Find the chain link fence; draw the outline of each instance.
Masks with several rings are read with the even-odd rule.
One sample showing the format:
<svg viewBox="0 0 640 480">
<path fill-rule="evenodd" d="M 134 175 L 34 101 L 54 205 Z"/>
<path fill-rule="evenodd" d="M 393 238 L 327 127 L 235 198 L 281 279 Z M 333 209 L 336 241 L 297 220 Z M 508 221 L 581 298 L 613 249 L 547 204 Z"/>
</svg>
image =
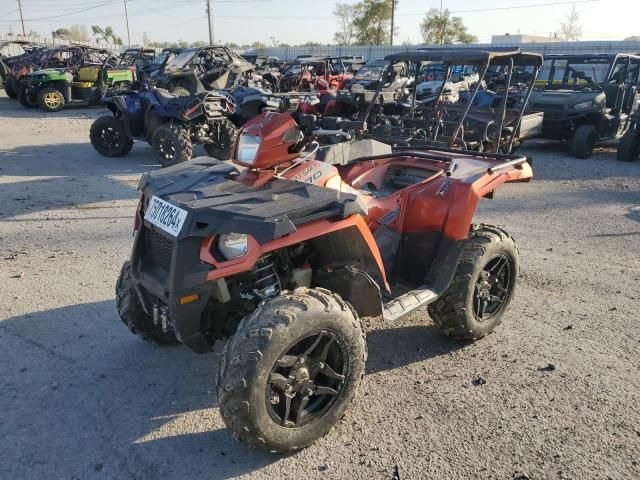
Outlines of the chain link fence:
<svg viewBox="0 0 640 480">
<path fill-rule="evenodd" d="M 258 49 L 252 49 L 246 53 L 274 56 L 282 60 L 292 60 L 302 55 L 335 56 L 363 56 L 367 61 L 381 59 L 390 54 L 413 50 L 420 48 L 451 48 L 451 46 L 424 45 L 382 46 L 346 46 L 278 47 Z M 526 51 L 545 54 L 620 53 L 640 53 L 640 41 L 585 41 L 581 42 L 556 42 L 534 43 L 515 43 L 455 45 L 455 48 L 520 48 Z"/>
</svg>

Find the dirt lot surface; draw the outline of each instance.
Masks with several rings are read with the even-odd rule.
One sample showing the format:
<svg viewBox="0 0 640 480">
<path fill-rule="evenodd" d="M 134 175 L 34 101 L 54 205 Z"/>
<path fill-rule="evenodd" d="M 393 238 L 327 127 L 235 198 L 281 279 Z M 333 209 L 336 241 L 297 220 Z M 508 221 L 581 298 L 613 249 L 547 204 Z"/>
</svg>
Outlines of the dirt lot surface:
<svg viewBox="0 0 640 480">
<path fill-rule="evenodd" d="M 368 322 L 369 364 L 360 394 L 341 424 L 317 444 L 288 458 L 257 453 L 234 441 L 222 423 L 214 397 L 217 355 L 197 356 L 183 347 L 157 348 L 132 336 L 119 321 L 115 310 L 114 285 L 121 265 L 130 253 L 137 178 L 155 165 L 149 146 L 138 143 L 129 157 L 115 161 L 99 157 L 88 143 L 89 126 L 100 110 L 70 110 L 50 115 L 24 109 L 0 93 L 0 439 L 0 479 L 59 479 L 115 478 L 158 479 L 236 478 L 435 479 L 451 478 L 614 479 L 640 478 L 640 332 L 638 325 L 640 266 L 640 163 L 618 163 L 612 151 L 602 151 L 586 162 L 570 158 L 560 145 L 532 144 L 524 151 L 534 158 L 535 182 L 501 188 L 493 201 L 484 201 L 477 220 L 503 225 L 518 239 L 522 260 L 520 281 L 515 300 L 503 324 L 494 334 L 474 344 L 458 344 L 443 337 L 423 311 L 391 327 L 376 319 Z"/>
</svg>

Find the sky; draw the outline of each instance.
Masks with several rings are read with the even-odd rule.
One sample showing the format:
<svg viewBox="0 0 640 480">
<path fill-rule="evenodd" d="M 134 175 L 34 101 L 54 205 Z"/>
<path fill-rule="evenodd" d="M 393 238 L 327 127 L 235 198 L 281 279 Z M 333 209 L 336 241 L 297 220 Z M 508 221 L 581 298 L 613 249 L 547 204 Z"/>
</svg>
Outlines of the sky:
<svg viewBox="0 0 640 480">
<path fill-rule="evenodd" d="M 214 35 L 216 43 L 234 42 L 241 45 L 259 41 L 270 45 L 274 42 L 296 44 L 312 41 L 331 43 L 338 24 L 332 14 L 335 2 L 329 1 L 322 2 L 303 0 L 212 0 Z M 443 0 L 444 6 L 462 18 L 470 33 L 475 34 L 481 42 L 489 42 L 492 34 L 518 33 L 548 36 L 558 29 L 559 22 L 571 9 L 572 3 L 566 0 Z M 189 42 L 208 39 L 205 0 L 127 0 L 132 44 L 141 44 L 144 32 L 153 40 L 164 41 L 184 40 Z M 111 26 L 126 43 L 127 37 L 123 0 L 21 0 L 26 32 L 31 30 L 50 37 L 51 31 L 74 24 Z M 632 35 L 640 35 L 640 0 L 579 0 L 575 3 L 583 29 L 583 40 L 619 40 Z M 396 11 L 398 29 L 395 44 L 404 42 L 421 43 L 419 24 L 428 8 L 440 8 L 440 0 L 399 0 Z M 0 36 L 11 30 L 17 34 L 21 31 L 18 9 L 18 0 L 0 0 Z M 355 4 L 356 0 L 343 0 Z"/>
</svg>

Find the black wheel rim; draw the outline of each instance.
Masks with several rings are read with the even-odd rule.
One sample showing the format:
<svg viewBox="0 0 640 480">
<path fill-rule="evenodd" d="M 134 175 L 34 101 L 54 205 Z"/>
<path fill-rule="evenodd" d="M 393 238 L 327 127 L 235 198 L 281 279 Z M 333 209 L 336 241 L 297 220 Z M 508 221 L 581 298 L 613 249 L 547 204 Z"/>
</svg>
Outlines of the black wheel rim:
<svg viewBox="0 0 640 480">
<path fill-rule="evenodd" d="M 169 135 L 161 134 L 158 143 L 158 152 L 163 159 L 167 161 L 171 161 L 174 158 L 176 149 L 174 143 Z"/>
<path fill-rule="evenodd" d="M 120 147 L 122 140 L 120 135 L 118 131 L 112 128 L 103 128 L 100 133 L 101 142 L 104 148 L 110 151 L 117 151 Z"/>
<path fill-rule="evenodd" d="M 487 321 L 501 312 L 505 305 L 510 293 L 512 286 L 512 261 L 506 254 L 499 254 L 488 261 L 477 278 L 474 290 L 473 303 L 473 309 L 476 320 L 481 321 Z"/>
<path fill-rule="evenodd" d="M 268 413 L 277 424 L 289 428 L 297 428 L 317 420 L 330 410 L 342 392 L 349 368 L 348 357 L 338 336 L 332 332 L 323 330 L 308 335 L 290 348 L 276 361 L 267 380 L 266 393 L 266 404 Z"/>
</svg>

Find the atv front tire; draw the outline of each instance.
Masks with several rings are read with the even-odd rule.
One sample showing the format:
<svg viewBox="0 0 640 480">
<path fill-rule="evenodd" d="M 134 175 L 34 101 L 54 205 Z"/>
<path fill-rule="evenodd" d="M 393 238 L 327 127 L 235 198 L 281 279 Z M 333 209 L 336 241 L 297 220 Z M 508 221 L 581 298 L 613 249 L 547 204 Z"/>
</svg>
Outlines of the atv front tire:
<svg viewBox="0 0 640 480">
<path fill-rule="evenodd" d="M 477 340 L 491 333 L 500 323 L 513 297 L 517 280 L 519 265 L 518 251 L 514 239 L 505 231 L 497 227 L 486 225 L 480 225 L 472 231 L 463 249 L 452 283 L 443 295 L 428 307 L 429 313 L 434 322 L 446 335 L 459 340 Z"/>
<path fill-rule="evenodd" d="M 574 157 L 580 159 L 587 159 L 592 155 L 598 136 L 596 128 L 591 125 L 581 125 L 575 130 L 571 143 L 571 152 Z"/>
<path fill-rule="evenodd" d="M 153 320 L 144 310 L 135 289 L 131 275 L 131 266 L 128 260 L 123 266 L 116 287 L 116 302 L 119 315 L 123 323 L 129 328 L 131 332 L 142 337 L 144 339 L 159 345 L 174 345 L 179 343 L 174 333 L 170 331 L 163 333 L 161 325 L 154 324 Z"/>
<path fill-rule="evenodd" d="M 629 162 L 637 160 L 640 156 L 640 133 L 636 127 L 627 131 L 620 141 L 618 147 L 617 158 L 621 161 Z"/>
<path fill-rule="evenodd" d="M 162 167 L 166 167 L 189 161 L 192 156 L 192 143 L 188 133 L 185 129 L 177 125 L 169 124 L 164 124 L 157 128 L 153 135 L 152 142 L 152 146 L 154 150 L 160 158 L 160 163 Z"/>
<path fill-rule="evenodd" d="M 48 87 L 41 90 L 38 94 L 38 104 L 43 111 L 48 112 L 55 112 L 60 111 L 64 107 L 65 103 L 65 99 L 63 94 L 57 89 L 52 87 Z"/>
<path fill-rule="evenodd" d="M 219 127 L 220 130 L 217 142 L 203 144 L 206 152 L 207 152 L 208 156 L 221 160 L 229 160 L 231 157 L 233 148 L 237 134 L 237 129 L 230 121 L 224 120 Z"/>
<path fill-rule="evenodd" d="M 367 353 L 364 333 L 355 311 L 337 295 L 325 289 L 300 288 L 264 302 L 253 313 L 242 320 L 235 335 L 225 345 L 217 382 L 217 396 L 222 418 L 235 437 L 253 447 L 276 453 L 291 452 L 305 447 L 327 434 L 342 417 L 354 397 L 364 372 Z"/>
<path fill-rule="evenodd" d="M 127 136 L 123 123 L 112 115 L 107 115 L 98 118 L 91 126 L 90 131 L 90 141 L 95 150 L 101 155 L 107 157 L 122 157 L 128 154 L 131 150 L 133 146 L 133 140 Z"/>
</svg>

